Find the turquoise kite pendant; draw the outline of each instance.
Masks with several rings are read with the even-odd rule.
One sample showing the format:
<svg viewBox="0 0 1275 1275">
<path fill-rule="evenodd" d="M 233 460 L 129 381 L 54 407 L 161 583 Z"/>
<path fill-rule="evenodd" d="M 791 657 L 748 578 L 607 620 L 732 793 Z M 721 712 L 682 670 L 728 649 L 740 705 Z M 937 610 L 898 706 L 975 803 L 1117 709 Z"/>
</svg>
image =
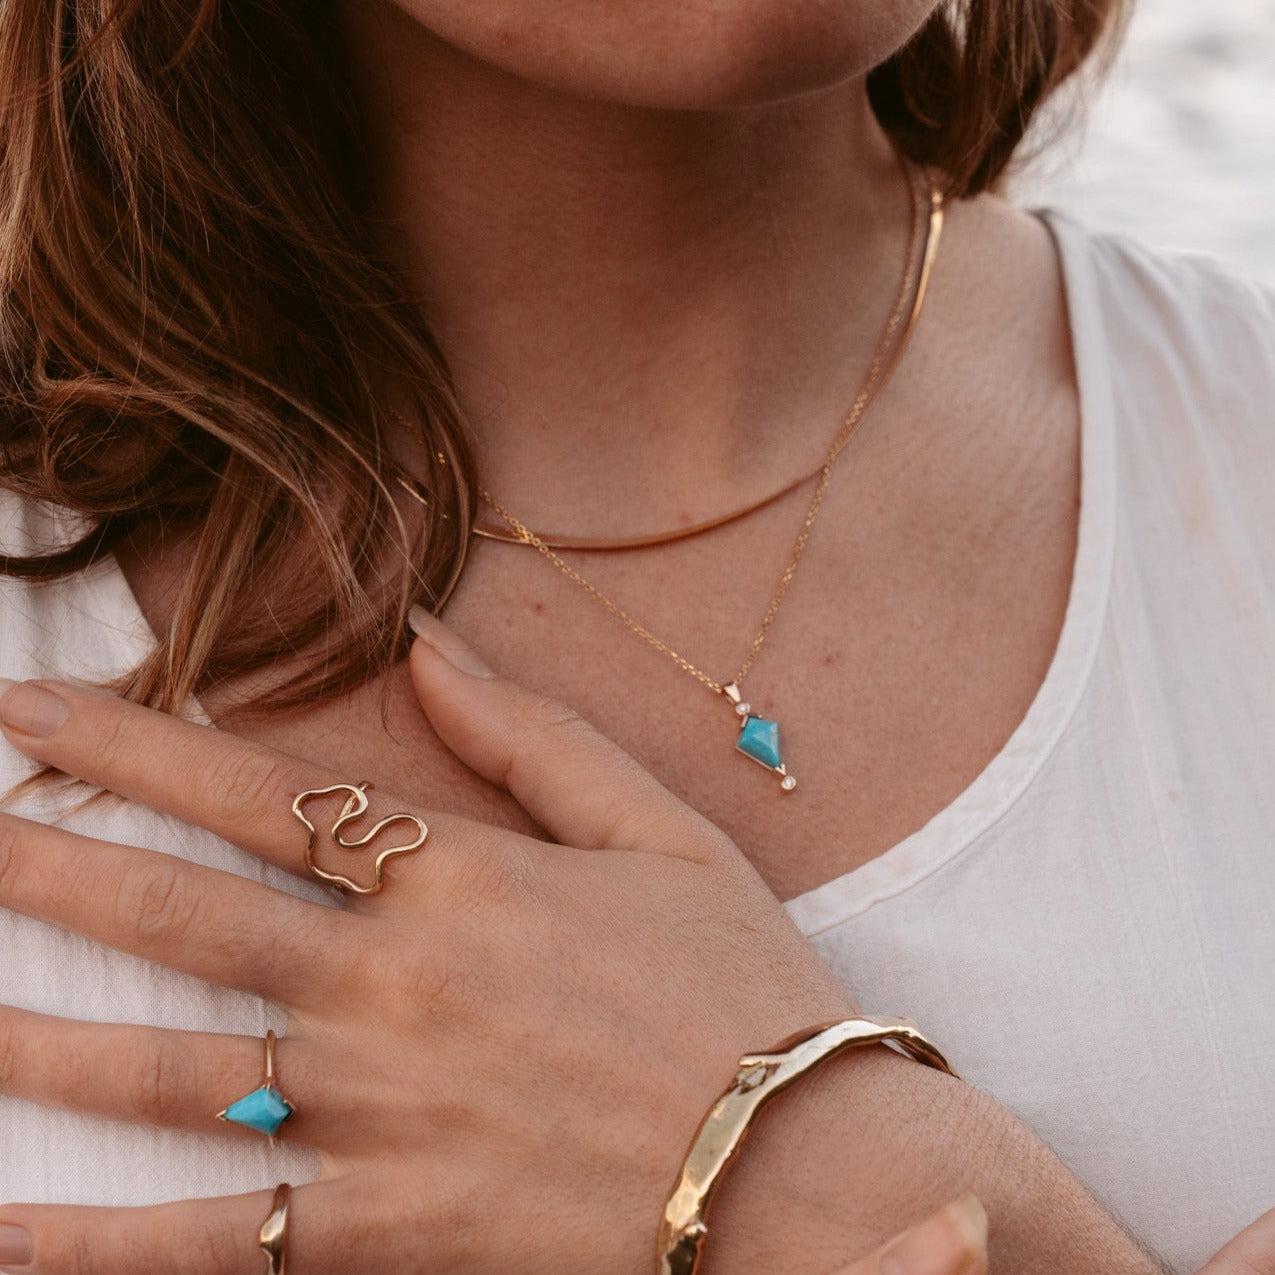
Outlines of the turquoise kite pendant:
<svg viewBox="0 0 1275 1275">
<path fill-rule="evenodd" d="M 782 757 L 779 722 L 752 714 L 751 707 L 743 698 L 739 687 L 733 682 L 722 687 L 723 692 L 731 702 L 737 715 L 742 719 L 736 749 L 777 776 L 783 793 L 794 791 L 797 782 L 794 776 L 788 773 Z"/>
</svg>

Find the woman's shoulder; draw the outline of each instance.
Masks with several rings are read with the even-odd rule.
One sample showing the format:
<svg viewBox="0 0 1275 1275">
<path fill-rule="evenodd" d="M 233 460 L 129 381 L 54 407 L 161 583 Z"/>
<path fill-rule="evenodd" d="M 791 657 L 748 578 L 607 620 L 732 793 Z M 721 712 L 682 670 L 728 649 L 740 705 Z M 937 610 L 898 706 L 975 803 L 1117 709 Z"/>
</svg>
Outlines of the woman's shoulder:
<svg viewBox="0 0 1275 1275">
<path fill-rule="evenodd" d="M 1064 224 L 1088 249 L 1096 267 L 1116 283 L 1136 283 L 1149 300 L 1221 310 L 1275 328 L 1275 281 L 1235 260 L 1192 248 L 1164 246 L 1125 231 L 1096 228 L 1070 213 L 1047 209 L 1044 214 L 1053 223 Z"/>
<path fill-rule="evenodd" d="M 1216 507 L 1223 523 L 1241 521 L 1254 540 L 1275 539 L 1275 284 L 1241 265 L 1199 252 L 1155 246 L 1125 233 L 1093 229 L 1073 215 L 1044 210 L 1043 219 L 1054 233 L 1066 281 L 1078 375 L 1106 403 L 1124 465 L 1126 491 L 1135 504 L 1169 502 L 1185 517 L 1190 508 Z M 1261 551 L 1275 583 L 1275 548 Z"/>
<path fill-rule="evenodd" d="M 1270 422 L 1275 384 L 1275 279 L 1268 279 L 1239 264 L 1202 252 L 1158 246 L 1123 232 L 1094 229 L 1072 214 L 1043 209 L 1041 214 L 1056 236 L 1072 296 L 1073 322 L 1098 328 L 1107 342 L 1113 367 L 1137 373 L 1159 392 L 1202 390 L 1205 403 L 1215 404 L 1220 390 L 1228 401 L 1245 397 Z"/>
<path fill-rule="evenodd" d="M 1073 216 L 1047 211 L 1043 216 L 1055 234 L 1067 282 L 1078 376 L 1095 411 L 1095 453 L 1105 452 L 1109 436 L 1117 465 L 1121 526 L 1136 551 L 1143 579 L 1160 578 L 1177 601 L 1188 580 L 1201 590 L 1221 577 L 1241 584 L 1231 602 L 1238 614 L 1250 607 L 1256 592 L 1275 600 L 1275 285 L 1240 265 L 1197 252 L 1155 246 L 1124 233 L 1096 230 Z"/>
</svg>

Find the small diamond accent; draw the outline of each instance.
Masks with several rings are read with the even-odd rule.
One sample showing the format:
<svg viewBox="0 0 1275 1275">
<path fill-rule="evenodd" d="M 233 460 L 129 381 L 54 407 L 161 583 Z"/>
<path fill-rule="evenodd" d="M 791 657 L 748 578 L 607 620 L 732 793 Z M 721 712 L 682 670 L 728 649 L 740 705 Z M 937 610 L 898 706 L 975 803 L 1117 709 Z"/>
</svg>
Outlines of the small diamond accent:
<svg viewBox="0 0 1275 1275">
<path fill-rule="evenodd" d="M 748 716 L 751 711 L 751 705 L 745 701 L 741 701 L 735 705 L 735 710 L 738 715 L 742 717 Z"/>
<path fill-rule="evenodd" d="M 795 777 L 791 775 L 786 775 L 781 782 L 781 789 L 785 791 L 791 791 L 795 789 L 797 785 L 797 781 Z"/>
</svg>

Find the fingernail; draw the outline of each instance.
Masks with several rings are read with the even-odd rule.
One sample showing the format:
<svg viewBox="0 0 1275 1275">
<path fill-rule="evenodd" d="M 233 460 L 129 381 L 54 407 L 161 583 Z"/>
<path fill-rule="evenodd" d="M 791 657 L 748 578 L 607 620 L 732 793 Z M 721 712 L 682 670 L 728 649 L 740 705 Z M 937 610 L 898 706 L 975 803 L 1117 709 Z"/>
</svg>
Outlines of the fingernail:
<svg viewBox="0 0 1275 1275">
<path fill-rule="evenodd" d="M 44 737 L 52 734 L 64 724 L 69 714 L 69 706 L 65 699 L 45 687 L 29 682 L 10 683 L 0 696 L 0 721 L 9 728 L 32 737 Z"/>
<path fill-rule="evenodd" d="M 981 1202 L 971 1193 L 945 1207 L 933 1217 L 901 1236 L 883 1252 L 880 1264 L 881 1275 L 960 1275 L 973 1269 L 985 1251 L 988 1231 L 988 1220 Z"/>
<path fill-rule="evenodd" d="M 9 1224 L 0 1224 L 0 1267 L 12 1268 L 29 1266 L 33 1261 L 33 1248 L 31 1234 L 24 1228 Z"/>
<path fill-rule="evenodd" d="M 495 675 L 474 650 L 439 620 L 418 604 L 410 608 L 408 620 L 411 630 L 458 670 L 476 677 L 490 679 Z"/>
</svg>

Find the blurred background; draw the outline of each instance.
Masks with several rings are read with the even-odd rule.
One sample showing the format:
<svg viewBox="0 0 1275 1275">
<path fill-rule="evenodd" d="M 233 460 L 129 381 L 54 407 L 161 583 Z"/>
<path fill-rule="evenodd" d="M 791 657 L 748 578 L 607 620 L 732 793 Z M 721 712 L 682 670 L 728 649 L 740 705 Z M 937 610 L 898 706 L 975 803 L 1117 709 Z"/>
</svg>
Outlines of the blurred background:
<svg viewBox="0 0 1275 1275">
<path fill-rule="evenodd" d="M 1134 15 L 1122 53 L 1104 85 L 1088 92 L 1089 110 L 1066 129 L 1059 141 L 1021 171 L 1012 186 L 1017 202 L 1067 208 L 1095 226 L 1127 231 L 1156 244 L 1200 250 L 1224 256 L 1275 286 L 1275 0 L 1135 0 Z M 1057 113 L 1046 127 L 1058 127 Z"/>
</svg>

